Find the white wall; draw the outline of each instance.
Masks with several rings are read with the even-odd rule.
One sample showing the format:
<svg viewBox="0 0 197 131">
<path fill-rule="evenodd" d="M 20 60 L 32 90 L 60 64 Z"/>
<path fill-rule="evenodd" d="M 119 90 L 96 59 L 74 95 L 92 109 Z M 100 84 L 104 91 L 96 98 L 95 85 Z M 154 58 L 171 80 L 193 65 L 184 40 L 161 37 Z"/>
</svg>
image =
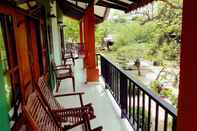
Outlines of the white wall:
<svg viewBox="0 0 197 131">
<path fill-rule="evenodd" d="M 52 37 L 53 42 L 52 40 L 53 46 L 53 54 L 54 60 L 56 64 L 57 65 L 61 64 L 61 44 L 60 33 L 59 28 L 57 22 L 57 17 L 53 17 L 51 18 L 52 28 L 52 35 L 53 39 Z M 52 5 L 51 14 L 55 14 L 53 15 L 57 16 L 56 5 L 56 1 L 54 1 Z"/>
</svg>

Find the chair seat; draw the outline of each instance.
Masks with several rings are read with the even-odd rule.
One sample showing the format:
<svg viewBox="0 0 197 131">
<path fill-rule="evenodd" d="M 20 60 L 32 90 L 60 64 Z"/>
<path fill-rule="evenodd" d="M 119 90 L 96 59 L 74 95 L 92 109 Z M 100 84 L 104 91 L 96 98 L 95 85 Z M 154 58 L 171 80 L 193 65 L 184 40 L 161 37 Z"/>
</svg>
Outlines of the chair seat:
<svg viewBox="0 0 197 131">
<path fill-rule="evenodd" d="M 58 79 L 62 79 L 70 77 L 73 77 L 73 75 L 70 71 L 69 73 L 69 70 L 57 70 L 56 73 L 56 78 Z"/>
</svg>

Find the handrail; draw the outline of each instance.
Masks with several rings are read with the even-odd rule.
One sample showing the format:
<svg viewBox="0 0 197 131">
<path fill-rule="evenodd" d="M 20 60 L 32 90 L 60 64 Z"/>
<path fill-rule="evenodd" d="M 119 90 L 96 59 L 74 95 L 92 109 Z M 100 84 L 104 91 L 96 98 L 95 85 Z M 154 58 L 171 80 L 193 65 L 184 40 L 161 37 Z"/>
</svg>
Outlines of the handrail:
<svg viewBox="0 0 197 131">
<path fill-rule="evenodd" d="M 147 87 L 139 81 L 136 80 L 132 74 L 129 74 L 116 64 L 109 59 L 105 56 L 101 54 L 98 54 L 101 56 L 111 64 L 118 70 L 121 72 L 127 77 L 134 83 L 140 87 L 138 88 L 140 88 L 144 91 L 151 96 L 151 98 L 158 102 L 159 103 L 161 104 L 159 105 L 165 108 L 174 115 L 176 116 L 177 115 L 177 111 L 176 108 L 175 108 L 170 104 L 163 100 L 158 96 L 155 94 Z"/>
<path fill-rule="evenodd" d="M 114 96 L 117 102 L 121 107 L 124 116 L 126 110 L 126 118 L 128 114 L 132 115 L 131 114 L 128 110 L 128 101 L 131 102 L 132 100 L 135 108 L 136 99 L 138 104 L 137 111 L 137 112 L 139 116 L 140 96 L 139 94 L 135 99 L 135 95 L 131 96 L 132 95 L 128 89 L 131 90 L 129 85 L 133 85 L 132 89 L 135 89 L 132 94 L 135 94 L 136 86 L 137 88 L 137 93 L 142 92 L 143 107 L 143 114 L 145 109 L 144 104 L 145 95 L 147 95 L 149 99 L 149 107 L 150 105 L 153 100 L 156 105 L 156 115 L 155 122 L 158 123 L 158 119 L 159 107 L 163 109 L 165 112 L 165 125 L 164 127 L 166 131 L 167 129 L 168 114 L 172 116 L 173 120 L 172 130 L 174 131 L 176 128 L 176 124 L 177 110 L 171 105 L 163 100 L 158 96 L 155 94 L 148 88 L 143 84 L 137 80 L 135 79 L 133 75 L 129 74 L 108 58 L 101 54 L 96 54 L 98 59 L 98 55 L 100 57 L 101 69 L 101 73 L 105 81 L 107 88 L 109 88 Z M 139 130 L 139 120 L 137 119 L 137 130 Z M 135 109 L 133 114 L 135 118 Z M 157 127 L 154 127 L 158 129 L 158 125 L 154 125 Z M 124 96 L 129 96 L 129 101 L 127 97 Z M 134 125 L 136 125 L 134 121 Z M 131 106 L 130 104 L 129 107 Z"/>
</svg>

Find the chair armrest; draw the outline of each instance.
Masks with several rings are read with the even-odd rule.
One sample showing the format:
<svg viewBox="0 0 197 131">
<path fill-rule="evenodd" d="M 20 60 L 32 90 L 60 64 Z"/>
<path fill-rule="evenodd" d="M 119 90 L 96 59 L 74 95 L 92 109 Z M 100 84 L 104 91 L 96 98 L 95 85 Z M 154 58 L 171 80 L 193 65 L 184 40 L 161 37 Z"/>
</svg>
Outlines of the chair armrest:
<svg viewBox="0 0 197 131">
<path fill-rule="evenodd" d="M 82 92 L 73 92 L 75 93 L 71 93 L 59 94 L 55 94 L 54 97 L 62 97 L 67 96 L 78 95 L 82 95 L 86 93 Z"/>
<path fill-rule="evenodd" d="M 57 109 L 53 109 L 52 112 L 55 113 L 67 112 L 71 113 L 71 111 L 75 111 L 74 112 L 76 111 L 76 113 L 82 113 L 87 112 L 89 114 L 94 115 L 94 110 L 92 106 L 92 103 L 89 103 L 87 104 L 82 107 L 75 107 L 67 108 Z"/>
<path fill-rule="evenodd" d="M 65 65 L 67 64 L 63 65 L 59 65 L 54 67 L 54 69 L 62 69 L 67 68 L 71 68 L 71 65 Z"/>
<path fill-rule="evenodd" d="M 69 96 L 78 95 L 80 100 L 81 107 L 83 107 L 84 106 L 82 96 L 83 95 L 86 93 L 82 92 L 76 92 L 74 93 L 70 93 L 62 94 L 58 94 L 54 95 L 54 97 L 58 97 Z"/>
<path fill-rule="evenodd" d="M 54 69 L 54 71 L 63 70 L 67 70 L 71 71 L 71 68 L 65 68 L 67 67 L 63 68 L 58 68 Z"/>
<path fill-rule="evenodd" d="M 103 127 L 101 126 L 98 127 L 91 130 L 92 131 L 102 131 Z"/>
</svg>

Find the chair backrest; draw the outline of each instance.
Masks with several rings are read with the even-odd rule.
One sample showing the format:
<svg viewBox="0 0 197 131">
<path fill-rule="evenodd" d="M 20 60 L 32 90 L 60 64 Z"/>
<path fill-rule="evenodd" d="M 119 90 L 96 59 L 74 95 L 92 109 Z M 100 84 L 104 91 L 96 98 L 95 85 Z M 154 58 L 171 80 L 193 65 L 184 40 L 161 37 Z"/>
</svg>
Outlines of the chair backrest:
<svg viewBox="0 0 197 131">
<path fill-rule="evenodd" d="M 51 109 L 61 109 L 61 107 L 59 103 L 55 98 L 49 88 L 47 81 L 46 81 L 44 76 L 45 75 L 41 76 L 38 80 L 36 88 L 36 91 L 37 89 L 39 93 L 42 98 L 45 102 L 50 108 Z"/>
<path fill-rule="evenodd" d="M 29 95 L 26 105 L 23 105 L 22 107 L 27 124 L 30 129 L 30 130 L 35 131 L 61 131 L 62 129 L 62 128 L 58 126 L 58 124 L 50 113 L 47 109 L 45 105 L 39 97 L 36 92 L 33 92 L 33 93 Z"/>
</svg>

